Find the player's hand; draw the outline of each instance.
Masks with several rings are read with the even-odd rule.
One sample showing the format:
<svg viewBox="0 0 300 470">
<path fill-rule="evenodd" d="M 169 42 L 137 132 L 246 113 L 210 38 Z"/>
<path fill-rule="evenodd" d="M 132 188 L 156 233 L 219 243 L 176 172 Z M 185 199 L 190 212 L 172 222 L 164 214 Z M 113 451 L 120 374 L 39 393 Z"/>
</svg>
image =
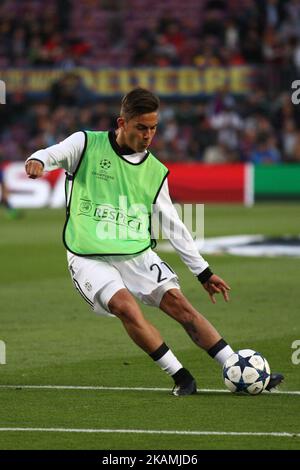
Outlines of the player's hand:
<svg viewBox="0 0 300 470">
<path fill-rule="evenodd" d="M 230 288 L 223 279 L 222 279 L 218 276 L 214 274 L 209 278 L 209 280 L 204 283 L 203 286 L 208 293 L 211 300 L 214 304 L 216 303 L 215 294 L 223 293 L 222 294 L 223 296 L 225 301 L 228 302 L 229 300 L 229 296 L 228 292 Z"/>
<path fill-rule="evenodd" d="M 35 179 L 40 177 L 43 175 L 44 167 L 44 166 L 40 161 L 36 160 L 29 160 L 25 165 L 25 170 L 29 178 Z"/>
</svg>

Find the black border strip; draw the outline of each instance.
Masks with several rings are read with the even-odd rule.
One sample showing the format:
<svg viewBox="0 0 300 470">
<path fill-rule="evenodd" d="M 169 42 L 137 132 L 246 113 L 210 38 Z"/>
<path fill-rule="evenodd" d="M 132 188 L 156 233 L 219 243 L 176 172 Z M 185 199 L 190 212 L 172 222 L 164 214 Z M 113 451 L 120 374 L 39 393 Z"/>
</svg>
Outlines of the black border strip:
<svg viewBox="0 0 300 470">
<path fill-rule="evenodd" d="M 120 450 L 99 449 L 93 450 L 1 450 L 0 460 L 1 464 L 16 463 L 23 467 L 25 463 L 30 463 L 32 468 L 40 469 L 43 464 L 62 464 L 70 463 L 78 467 L 78 463 L 82 464 L 83 468 L 98 469 L 104 466 L 108 467 L 112 462 L 116 468 L 121 466 L 129 468 L 130 464 L 122 463 L 121 459 L 127 459 L 131 458 L 136 464 L 131 465 L 133 468 L 139 468 L 148 464 L 163 466 L 169 466 L 169 468 L 212 468 L 213 463 L 220 467 L 227 463 L 233 464 L 231 468 L 241 467 L 252 468 L 259 468 L 274 464 L 273 467 L 279 463 L 286 467 L 296 468 L 300 461 L 300 450 L 219 450 L 191 449 L 179 450 L 181 442 L 178 440 L 178 450 L 161 450 L 160 448 L 155 450 L 128 450 L 127 448 Z M 134 447 L 134 440 L 131 446 Z M 264 448 L 268 445 L 265 443 Z"/>
<path fill-rule="evenodd" d="M 152 247 L 152 243 L 150 241 L 150 243 L 148 246 L 137 252 L 129 253 L 90 253 L 80 254 L 71 250 L 70 247 L 69 249 L 65 243 L 65 246 L 69 252 L 77 256 L 84 257 L 102 256 L 100 257 L 109 256 L 131 256 L 140 254 Z"/>
<path fill-rule="evenodd" d="M 164 177 L 160 185 L 155 197 L 153 203 L 151 204 L 155 204 L 159 194 L 165 181 L 168 176 L 170 172 L 168 169 L 167 172 Z"/>
</svg>

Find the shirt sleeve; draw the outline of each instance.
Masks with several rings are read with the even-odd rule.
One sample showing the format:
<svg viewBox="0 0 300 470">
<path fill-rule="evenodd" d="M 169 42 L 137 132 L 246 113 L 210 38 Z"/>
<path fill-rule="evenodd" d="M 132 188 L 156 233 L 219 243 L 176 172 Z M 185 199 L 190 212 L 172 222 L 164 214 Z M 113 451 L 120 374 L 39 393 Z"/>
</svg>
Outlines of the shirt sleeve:
<svg viewBox="0 0 300 470">
<path fill-rule="evenodd" d="M 190 233 L 180 218 L 170 198 L 167 179 L 166 179 L 157 198 L 153 213 L 154 213 L 155 217 L 159 217 L 163 235 L 167 237 L 173 247 L 179 254 L 182 260 L 194 275 L 198 275 L 204 271 L 209 265 L 200 254 Z"/>
<path fill-rule="evenodd" d="M 44 149 L 39 150 L 33 153 L 26 161 L 26 162 L 33 159 L 41 161 L 44 165 L 45 171 L 51 171 L 58 168 L 63 168 L 69 173 L 73 173 L 76 169 L 85 146 L 85 135 L 83 131 L 74 133 L 64 140 L 59 143 Z"/>
</svg>

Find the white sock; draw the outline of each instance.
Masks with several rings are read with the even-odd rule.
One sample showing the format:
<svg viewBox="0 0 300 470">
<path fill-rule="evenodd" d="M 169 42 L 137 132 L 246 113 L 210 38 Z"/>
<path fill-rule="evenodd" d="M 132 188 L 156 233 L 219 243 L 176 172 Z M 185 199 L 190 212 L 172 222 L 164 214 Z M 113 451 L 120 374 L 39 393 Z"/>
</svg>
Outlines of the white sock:
<svg viewBox="0 0 300 470">
<path fill-rule="evenodd" d="M 230 346 L 228 345 L 227 345 L 214 356 L 214 359 L 223 366 L 226 361 L 234 352 Z"/>
<path fill-rule="evenodd" d="M 169 351 L 162 356 L 159 360 L 155 361 L 161 368 L 163 370 L 169 375 L 174 375 L 177 371 L 183 367 L 181 363 L 180 363 L 170 349 Z"/>
<path fill-rule="evenodd" d="M 172 352 L 164 342 L 157 350 L 150 354 L 149 353 L 150 356 L 161 368 L 163 370 L 169 375 L 174 375 L 179 369 L 183 368 L 182 364 L 180 363 Z"/>
</svg>

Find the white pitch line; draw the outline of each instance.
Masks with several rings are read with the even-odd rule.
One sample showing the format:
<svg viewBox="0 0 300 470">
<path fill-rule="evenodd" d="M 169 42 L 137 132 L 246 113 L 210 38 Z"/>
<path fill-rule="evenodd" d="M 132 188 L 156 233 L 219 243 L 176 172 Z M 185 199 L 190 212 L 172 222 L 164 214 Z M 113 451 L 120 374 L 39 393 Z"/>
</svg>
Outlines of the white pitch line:
<svg viewBox="0 0 300 470">
<path fill-rule="evenodd" d="M 115 433 L 138 434 L 154 434 L 177 435 L 184 435 L 207 436 L 211 435 L 218 436 L 251 436 L 257 437 L 261 436 L 278 437 L 300 437 L 300 433 L 276 432 L 235 432 L 213 431 L 189 431 L 167 430 L 154 430 L 132 429 L 89 429 L 67 428 L 43 428 L 1 427 L 0 432 L 48 432 L 71 433 Z"/>
<path fill-rule="evenodd" d="M 0 389 L 38 389 L 61 390 L 88 390 L 111 391 L 155 391 L 153 392 L 162 391 L 170 391 L 170 388 L 144 387 L 120 387 L 98 386 L 83 386 L 61 385 L 23 385 L 18 384 L 14 385 L 0 385 Z M 200 393 L 202 392 L 207 393 L 231 393 L 225 389 L 196 389 Z M 284 391 L 274 390 L 271 394 L 286 395 L 300 395 L 300 391 Z M 262 392 L 268 394 L 270 392 Z"/>
</svg>

